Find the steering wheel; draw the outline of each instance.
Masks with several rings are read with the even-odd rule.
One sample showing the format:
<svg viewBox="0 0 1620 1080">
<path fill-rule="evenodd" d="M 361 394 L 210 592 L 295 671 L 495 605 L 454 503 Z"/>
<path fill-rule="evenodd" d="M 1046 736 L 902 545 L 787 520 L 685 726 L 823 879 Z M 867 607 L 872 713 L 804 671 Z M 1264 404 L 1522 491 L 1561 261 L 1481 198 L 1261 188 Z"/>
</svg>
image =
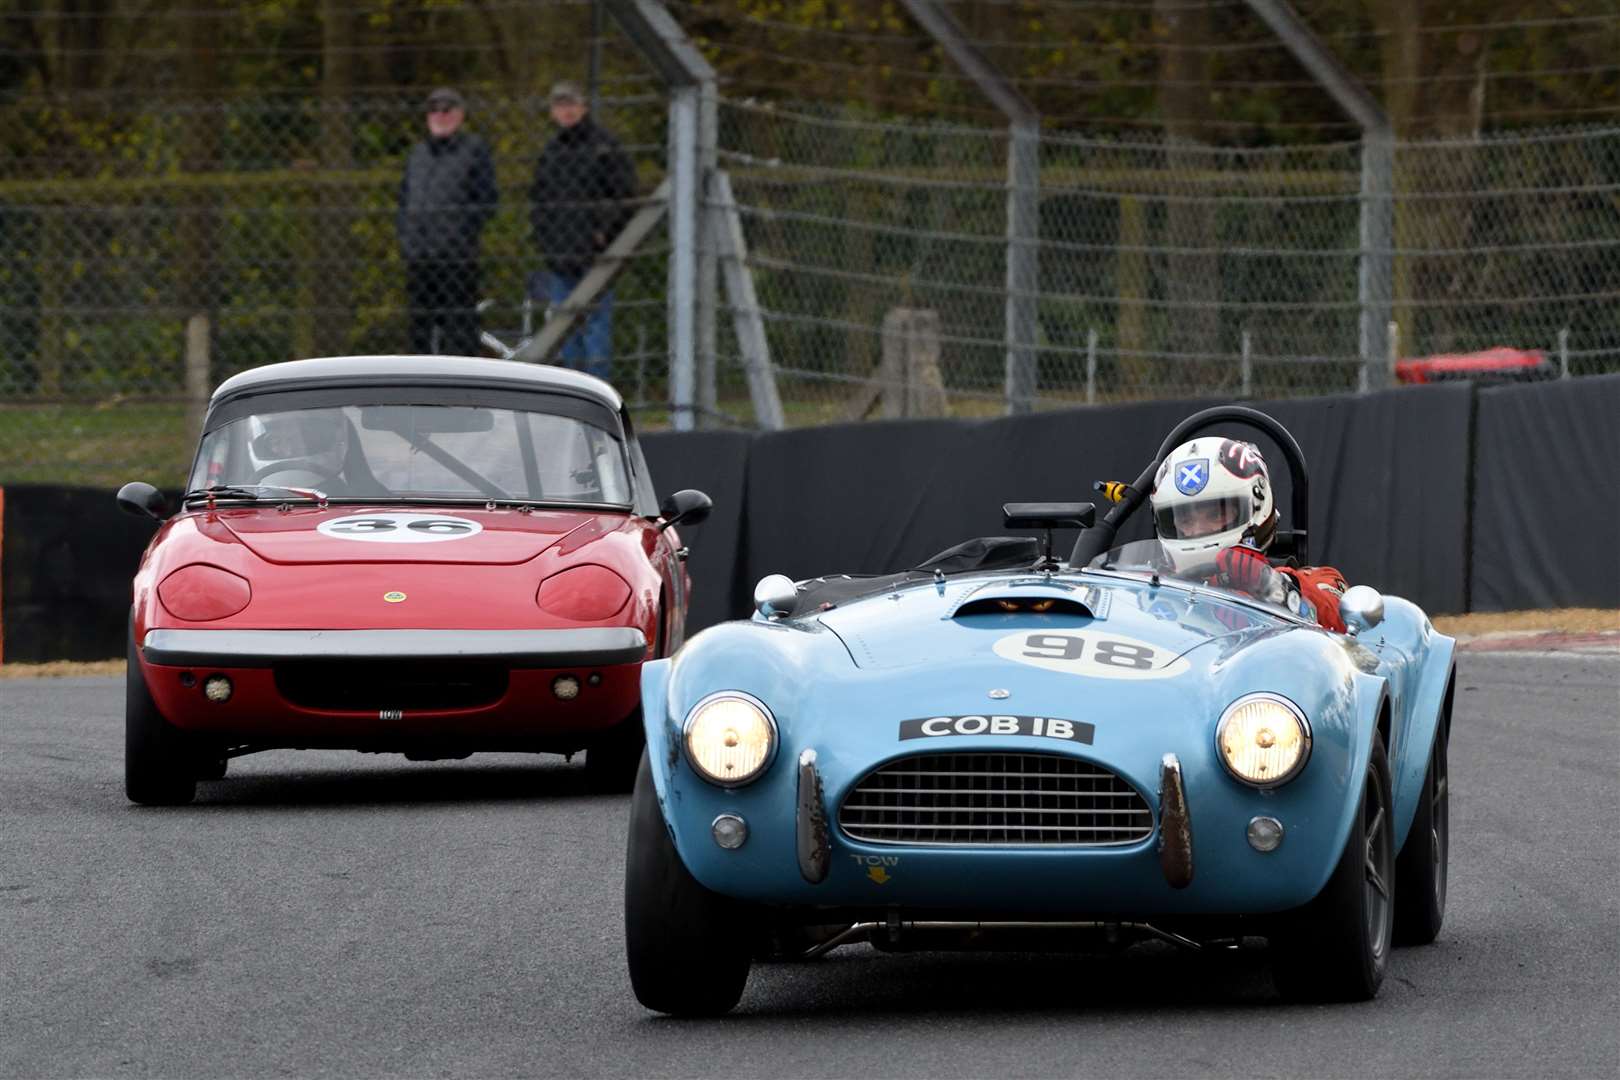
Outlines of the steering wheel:
<svg viewBox="0 0 1620 1080">
<path fill-rule="evenodd" d="M 268 476 L 287 471 L 300 470 L 314 474 L 317 478 L 316 483 L 321 484 L 341 482 L 340 476 L 323 464 L 307 459 L 295 459 L 269 463 L 255 470 L 249 482 L 258 483 Z"/>
<path fill-rule="evenodd" d="M 1289 467 L 1291 499 L 1291 531 L 1277 533 L 1277 539 L 1292 544 L 1292 553 L 1301 564 L 1308 564 L 1308 471 L 1300 445 L 1283 425 L 1267 414 L 1245 406 L 1227 405 L 1203 410 L 1184 420 L 1168 434 L 1147 467 L 1122 498 L 1096 527 L 1082 530 L 1070 559 L 1070 566 L 1085 567 L 1099 554 L 1110 549 L 1120 526 L 1148 497 L 1160 466 L 1175 448 L 1206 427 L 1223 422 L 1240 424 L 1267 434 L 1278 444 Z"/>
</svg>

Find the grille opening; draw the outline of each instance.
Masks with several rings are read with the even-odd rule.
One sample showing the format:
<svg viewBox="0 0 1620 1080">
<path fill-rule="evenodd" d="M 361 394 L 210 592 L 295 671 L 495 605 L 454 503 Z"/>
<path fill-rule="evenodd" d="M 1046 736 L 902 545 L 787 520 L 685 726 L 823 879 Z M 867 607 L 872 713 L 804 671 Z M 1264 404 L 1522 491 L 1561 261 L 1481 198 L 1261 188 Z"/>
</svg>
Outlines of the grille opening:
<svg viewBox="0 0 1620 1080">
<path fill-rule="evenodd" d="M 505 696 L 508 680 L 506 668 L 485 664 L 459 662 L 383 661 L 322 662 L 314 661 L 279 664 L 274 667 L 275 684 L 284 698 L 299 706 L 318 709 L 373 712 L 384 709 L 412 711 L 474 708 L 491 704 Z"/>
<path fill-rule="evenodd" d="M 848 795 L 839 811 L 839 827 L 849 838 L 869 843 L 950 846 L 1109 846 L 1139 842 L 1152 834 L 1154 816 L 1146 800 L 1117 774 L 1094 764 L 1062 755 L 1023 753 L 934 753 L 898 759 L 867 774 Z"/>
</svg>

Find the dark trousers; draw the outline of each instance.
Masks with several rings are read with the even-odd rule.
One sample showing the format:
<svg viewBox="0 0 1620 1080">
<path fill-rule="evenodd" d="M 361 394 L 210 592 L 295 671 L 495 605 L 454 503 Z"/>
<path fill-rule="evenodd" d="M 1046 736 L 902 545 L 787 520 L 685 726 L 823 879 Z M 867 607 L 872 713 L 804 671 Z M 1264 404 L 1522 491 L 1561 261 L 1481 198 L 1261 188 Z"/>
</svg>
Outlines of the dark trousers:
<svg viewBox="0 0 1620 1080">
<path fill-rule="evenodd" d="M 409 309 L 409 340 L 411 353 L 471 356 L 482 356 L 476 307 L 479 288 L 479 268 L 476 260 L 409 261 L 406 265 L 406 284 Z"/>
</svg>

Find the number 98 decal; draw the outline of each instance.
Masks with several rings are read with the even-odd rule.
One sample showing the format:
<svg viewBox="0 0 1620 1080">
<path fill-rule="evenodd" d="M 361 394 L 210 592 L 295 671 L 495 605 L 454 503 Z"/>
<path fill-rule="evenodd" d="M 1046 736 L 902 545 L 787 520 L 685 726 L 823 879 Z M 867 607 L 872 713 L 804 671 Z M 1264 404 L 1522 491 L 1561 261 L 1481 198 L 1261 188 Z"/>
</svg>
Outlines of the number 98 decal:
<svg viewBox="0 0 1620 1080">
<path fill-rule="evenodd" d="M 334 538 L 354 541 L 403 544 L 441 542 L 466 538 L 483 531 L 480 523 L 460 517 L 421 513 L 389 512 L 341 517 L 321 522 L 316 528 L 321 534 Z"/>
<path fill-rule="evenodd" d="M 1187 671 L 1190 663 L 1169 651 L 1141 641 L 1100 631 L 1061 631 L 1041 632 L 1025 631 L 1000 638 L 993 647 L 994 653 L 1005 659 L 1065 674 L 1112 679 L 1159 679 L 1177 676 Z"/>
</svg>

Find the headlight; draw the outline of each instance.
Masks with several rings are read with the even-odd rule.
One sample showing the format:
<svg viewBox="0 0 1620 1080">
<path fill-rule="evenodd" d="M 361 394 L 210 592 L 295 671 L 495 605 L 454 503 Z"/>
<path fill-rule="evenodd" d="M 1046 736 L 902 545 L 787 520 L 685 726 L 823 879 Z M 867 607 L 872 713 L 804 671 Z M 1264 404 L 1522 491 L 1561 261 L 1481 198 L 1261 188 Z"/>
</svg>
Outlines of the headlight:
<svg viewBox="0 0 1620 1080">
<path fill-rule="evenodd" d="M 715 784 L 730 787 L 743 785 L 755 779 L 769 763 L 775 748 L 776 736 L 775 722 L 768 709 L 754 697 L 737 691 L 725 691 L 705 697 L 689 713 L 684 726 L 684 738 L 688 759 L 699 774 Z"/>
<path fill-rule="evenodd" d="M 1311 737 L 1309 725 L 1302 711 L 1290 701 L 1275 694 L 1257 693 L 1240 698 L 1225 710 L 1216 729 L 1217 746 L 1225 766 L 1239 781 L 1261 788 L 1277 786 L 1291 779 L 1302 769 L 1310 753 Z"/>
</svg>

